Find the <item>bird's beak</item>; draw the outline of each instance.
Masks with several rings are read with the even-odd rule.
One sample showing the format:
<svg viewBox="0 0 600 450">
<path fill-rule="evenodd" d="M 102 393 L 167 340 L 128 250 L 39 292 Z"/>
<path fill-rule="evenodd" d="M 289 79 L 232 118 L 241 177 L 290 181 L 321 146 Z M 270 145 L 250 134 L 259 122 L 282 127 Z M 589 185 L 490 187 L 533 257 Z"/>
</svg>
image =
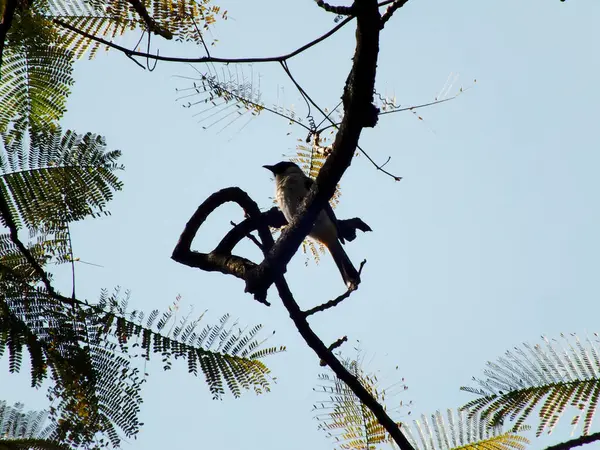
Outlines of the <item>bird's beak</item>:
<svg viewBox="0 0 600 450">
<path fill-rule="evenodd" d="M 273 173 L 274 173 L 274 167 L 270 165 L 264 165 L 263 167 L 269 170 Z"/>
</svg>

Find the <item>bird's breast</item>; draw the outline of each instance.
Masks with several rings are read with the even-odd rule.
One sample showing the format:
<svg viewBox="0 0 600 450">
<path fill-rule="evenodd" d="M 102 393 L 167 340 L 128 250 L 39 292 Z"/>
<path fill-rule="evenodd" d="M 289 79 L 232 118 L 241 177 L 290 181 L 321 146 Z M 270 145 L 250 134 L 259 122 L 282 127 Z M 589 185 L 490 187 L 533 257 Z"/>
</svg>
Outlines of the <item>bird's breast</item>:
<svg viewBox="0 0 600 450">
<path fill-rule="evenodd" d="M 307 192 L 306 188 L 304 186 L 304 180 L 298 180 L 294 178 L 286 178 L 277 180 L 276 193 L 276 200 L 280 209 L 283 213 L 287 221 L 291 222 Z"/>
</svg>

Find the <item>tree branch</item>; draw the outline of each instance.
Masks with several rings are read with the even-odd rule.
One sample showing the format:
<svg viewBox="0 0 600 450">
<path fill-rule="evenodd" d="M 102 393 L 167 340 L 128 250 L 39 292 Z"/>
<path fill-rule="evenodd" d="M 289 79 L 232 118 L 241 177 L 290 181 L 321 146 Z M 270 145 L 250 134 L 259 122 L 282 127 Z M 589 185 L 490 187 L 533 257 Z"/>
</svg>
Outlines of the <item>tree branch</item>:
<svg viewBox="0 0 600 450">
<path fill-rule="evenodd" d="M 303 313 L 305 317 L 312 315 L 318 312 L 321 312 L 334 307 L 350 296 L 355 289 L 351 286 L 345 293 L 341 295 L 334 299 L 320 305 L 312 308 L 308 310 Z M 358 272 L 359 276 L 361 275 L 364 266 L 367 260 L 363 260 L 360 265 Z"/>
<path fill-rule="evenodd" d="M 232 251 L 238 243 L 252 232 L 258 230 L 260 235 L 261 229 L 271 227 L 276 229 L 288 224 L 281 211 L 274 207 L 262 214 L 256 204 L 244 191 L 236 187 L 230 187 L 219 191 L 211 195 L 199 206 L 186 225 L 172 254 L 172 259 L 179 263 L 206 271 L 215 271 L 234 276 L 247 282 L 250 273 L 259 266 L 253 262 L 240 256 L 232 255 Z M 203 253 L 191 250 L 191 245 L 200 227 L 217 208 L 228 202 L 235 202 L 242 208 L 249 217 L 233 227 L 210 253 Z M 340 236 L 349 241 L 355 240 L 357 229 L 365 232 L 372 230 L 360 217 L 346 220 L 338 220 Z M 266 304 L 266 291 L 260 295 L 254 295 L 256 299 L 262 303 Z M 264 250 L 268 251 L 272 245 L 272 237 L 269 231 L 270 243 Z M 261 236 L 261 248 L 269 240 Z"/>
<path fill-rule="evenodd" d="M 239 240 L 235 241 L 231 236 L 231 232 L 227 234 L 221 243 L 211 253 L 202 253 L 191 250 L 191 244 L 200 227 L 212 212 L 220 206 L 228 202 L 235 202 L 248 214 L 253 213 L 253 217 L 258 217 L 260 212 L 255 202 L 243 191 L 236 187 L 221 190 L 213 194 L 199 206 L 186 225 L 172 254 L 172 259 L 179 263 L 206 271 L 217 271 L 225 274 L 229 274 L 246 281 L 249 272 L 255 268 L 256 264 L 245 258 L 230 254 L 231 250 Z M 255 295 L 256 299 L 262 303 L 268 305 L 265 291 L 264 295 Z M 240 240 L 247 234 L 237 231 L 235 237 L 241 236 Z M 265 242 L 266 236 L 261 236 L 261 241 Z M 268 232 L 268 238 L 272 240 L 271 234 Z M 222 243 L 228 238 L 228 244 Z"/>
<path fill-rule="evenodd" d="M 19 250 L 24 256 L 44 285 L 48 293 L 53 296 L 58 296 L 51 284 L 47 274 L 29 250 L 18 237 L 18 229 L 12 217 L 8 203 L 5 197 L 5 193 L 0 189 L 0 216 L 4 221 L 9 230 L 9 234 L 12 242 L 16 245 Z M 72 300 L 67 303 L 73 304 Z"/>
<path fill-rule="evenodd" d="M 381 19 L 381 22 L 380 26 L 382 30 L 384 27 L 386 22 L 392 17 L 396 10 L 397 10 L 403 6 L 409 1 L 407 0 L 395 0 L 387 9 L 385 13 L 383 15 Z"/>
<path fill-rule="evenodd" d="M 398 425 L 390 418 L 383 407 L 362 385 L 359 380 L 348 371 L 332 352 L 313 331 L 308 323 L 304 314 L 295 300 L 284 277 L 283 273 L 275 271 L 275 278 L 274 282 L 283 303 L 300 334 L 316 355 L 330 367 L 339 379 L 346 383 L 363 404 L 371 410 L 381 424 L 394 440 L 401 450 L 415 450 L 400 430 Z M 245 193 L 238 188 L 228 188 L 232 193 L 236 191 L 241 192 L 233 195 L 239 195 L 244 194 L 248 198 L 243 206 L 250 220 L 259 225 L 258 230 L 265 258 L 274 243 L 268 228 L 261 220 L 261 214 L 256 205 Z"/>
<path fill-rule="evenodd" d="M 137 13 L 142 19 L 145 23 L 148 29 L 148 31 L 161 36 L 169 40 L 173 39 L 173 34 L 167 29 L 160 26 L 149 14 L 145 6 L 141 2 L 140 0 L 127 0 L 132 6 Z"/>
<path fill-rule="evenodd" d="M 255 203 L 248 199 L 247 205 L 241 205 L 245 210 L 253 226 L 257 224 L 265 259 L 257 268 L 246 272 L 246 291 L 264 299 L 269 286 L 274 283 L 283 303 L 300 334 L 308 345 L 354 393 L 363 404 L 371 410 L 379 422 L 402 450 L 412 450 L 413 448 L 398 426 L 388 415 L 381 404 L 369 393 L 356 377 L 351 374 L 312 330 L 305 315 L 295 300 L 284 277 L 285 268 L 312 227 L 317 215 L 324 207 L 334 193 L 337 185 L 345 171 L 350 166 L 363 127 L 375 127 L 379 110 L 373 105 L 373 97 L 381 24 L 381 18 L 376 0 L 355 0 L 354 7 L 357 18 L 356 45 L 352 69 L 346 82 L 342 99 L 344 107 L 344 118 L 334 141 L 332 153 L 327 159 L 295 217 L 275 244 L 267 226 L 261 222 L 261 215 Z M 238 238 L 242 240 L 250 226 L 245 220 L 228 233 L 217 247 L 233 248 Z M 189 248 L 197 229 L 183 234 L 178 245 Z M 287 58 L 271 59 L 285 63 Z M 193 217 L 185 228 L 190 227 Z"/>
<path fill-rule="evenodd" d="M 356 38 L 357 42 L 352 68 L 346 83 L 343 96 L 344 116 L 332 148 L 332 152 L 325 162 L 292 223 L 285 229 L 265 259 L 251 275 L 253 279 L 247 280 L 247 291 L 259 294 L 267 290 L 273 280 L 271 272 L 276 268 L 285 268 L 312 227 L 317 215 L 333 195 L 336 187 L 345 171 L 350 165 L 363 128 L 376 126 L 378 110 L 373 104 L 373 96 L 378 53 L 379 49 L 380 16 L 377 2 L 373 0 L 362 0 L 356 4 L 357 24 Z"/>
<path fill-rule="evenodd" d="M 546 447 L 546 450 L 566 450 L 600 440 L 600 432 L 585 436 L 581 436 L 577 438 L 561 443 L 552 446 Z"/>
<path fill-rule="evenodd" d="M 411 444 L 401 432 L 399 427 L 389 416 L 383 407 L 364 387 L 357 378 L 350 373 L 337 358 L 333 353 L 321 340 L 314 332 L 311 328 L 291 293 L 283 275 L 277 275 L 275 282 L 280 297 L 289 314 L 300 334 L 308 345 L 325 364 L 329 366 L 338 378 L 344 382 L 364 405 L 371 410 L 379 422 L 386 430 L 401 450 L 414 450 Z"/>
<path fill-rule="evenodd" d="M 4 11 L 1 18 L 0 25 L 0 68 L 3 60 L 3 53 L 5 45 L 6 38 L 9 30 L 12 25 L 12 23 L 17 5 L 17 0 L 7 0 L 5 6 Z"/>
<path fill-rule="evenodd" d="M 352 17 L 348 17 L 326 33 L 301 47 L 289 53 L 280 56 L 264 57 L 234 58 L 223 58 L 208 56 L 197 58 L 189 58 L 166 56 L 141 52 L 129 49 L 97 36 L 91 34 L 77 28 L 59 19 L 53 19 L 53 22 L 62 27 L 94 41 L 98 42 L 123 53 L 131 58 L 135 56 L 142 57 L 159 61 L 195 63 L 252 63 L 275 62 L 285 61 L 292 58 L 305 51 L 326 39 L 338 31 L 352 20 Z"/>
<path fill-rule="evenodd" d="M 331 5 L 322 0 L 316 0 L 317 5 L 326 11 L 341 15 L 350 15 L 348 16 L 354 15 L 354 10 L 353 6 L 339 6 Z"/>
<path fill-rule="evenodd" d="M 348 340 L 347 336 L 343 336 L 343 337 L 337 340 L 328 347 L 328 350 L 332 352 L 339 347 Z M 325 361 L 321 360 L 319 365 L 323 367 L 327 365 Z"/>
</svg>

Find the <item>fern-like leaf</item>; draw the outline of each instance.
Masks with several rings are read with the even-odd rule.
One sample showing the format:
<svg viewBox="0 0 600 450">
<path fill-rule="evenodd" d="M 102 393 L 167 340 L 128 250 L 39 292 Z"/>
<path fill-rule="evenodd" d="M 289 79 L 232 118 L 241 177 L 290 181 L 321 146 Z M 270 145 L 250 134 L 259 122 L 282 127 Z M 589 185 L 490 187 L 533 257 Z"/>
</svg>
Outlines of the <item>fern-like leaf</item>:
<svg viewBox="0 0 600 450">
<path fill-rule="evenodd" d="M 55 31 L 53 25 L 46 18 L 33 14 L 28 9 L 18 14 L 7 36 L 7 42 L 0 72 L 0 133 L 8 133 L 11 122 L 20 137 L 29 127 L 40 130 L 55 127 L 65 111 L 66 100 L 74 81 L 72 77 L 72 54 L 62 46 L 61 38 Z"/>
<path fill-rule="evenodd" d="M 110 39 L 123 35 L 126 31 L 140 28 L 147 29 L 147 24 L 132 7 L 131 3 L 125 0 L 117 0 L 101 1 L 97 0 L 83 1 L 52 0 L 40 11 L 44 17 L 63 21 L 82 31 L 95 36 Z M 141 0 L 150 17 L 163 36 L 181 41 L 188 41 L 198 44 L 207 43 L 203 32 L 219 18 L 226 19 L 228 13 L 215 6 L 210 4 L 210 0 L 193 1 L 187 0 Z M 95 56 L 100 44 L 68 29 L 59 30 L 65 39 L 65 47 L 73 51 L 76 57 L 81 57 L 89 51 L 90 58 Z"/>
<path fill-rule="evenodd" d="M 458 412 L 448 409 L 445 415 L 438 411 L 430 416 L 422 415 L 420 420 L 414 420 L 411 427 L 405 423 L 401 423 L 401 430 L 416 450 L 474 450 L 483 449 L 506 450 L 524 450 L 529 443 L 528 439 L 518 434 L 529 429 L 525 426 L 515 430 L 503 431 L 501 426 L 489 427 L 486 420 L 481 418 L 476 415 L 470 416 L 464 411 Z"/>
<path fill-rule="evenodd" d="M 311 145 L 307 145 L 300 138 L 296 147 L 296 154 L 290 160 L 298 165 L 309 178 L 316 179 L 327 157 L 331 152 L 331 148 L 329 140 L 323 138 L 317 139 L 314 135 L 311 140 Z M 302 250 L 304 254 L 312 256 L 315 263 L 319 264 L 321 255 L 325 253 L 325 246 L 319 242 L 309 239 L 304 239 L 302 246 Z M 338 204 L 341 196 L 339 184 L 329 202 L 334 209 Z M 305 262 L 308 263 L 308 257 Z"/>
<path fill-rule="evenodd" d="M 371 449 L 380 444 L 390 442 L 389 436 L 384 428 L 378 421 L 372 411 L 361 402 L 347 385 L 330 372 L 319 376 L 319 387 L 314 389 L 327 398 L 315 404 L 314 409 L 317 413 L 316 417 L 319 422 L 318 428 L 326 433 L 340 448 L 345 450 L 356 449 Z M 346 359 L 342 361 L 345 367 L 353 374 L 378 402 L 385 403 L 386 390 L 378 387 L 378 381 L 376 376 L 365 373 L 360 366 L 359 361 Z"/>
<path fill-rule="evenodd" d="M 160 354 L 165 368 L 170 368 L 173 359 L 184 358 L 187 362 L 189 372 L 197 376 L 200 371 L 204 375 L 210 391 L 215 399 L 224 396 L 226 389 L 238 398 L 244 390 L 252 389 L 257 393 L 268 392 L 273 379 L 269 370 L 262 361 L 265 357 L 284 351 L 285 347 L 264 347 L 265 340 L 259 338 L 259 331 L 263 328 L 259 324 L 248 331 L 241 330 L 236 322 L 230 323 L 229 315 L 223 316 L 218 324 L 205 326 L 199 330 L 202 317 L 191 321 L 188 315 L 177 320 L 175 312 L 177 308 L 172 308 L 156 321 L 160 315 L 157 310 L 151 312 L 148 320 L 144 322 L 144 315 L 135 311 L 131 313 L 126 313 L 126 302 L 120 305 L 118 301 L 119 294 L 118 290 L 111 295 L 103 291 L 98 307 L 108 312 L 101 318 L 105 325 L 105 333 L 118 337 L 122 351 L 127 352 L 127 348 L 138 348 L 142 358 L 149 359 L 154 352 Z M 134 320 L 124 320 L 127 315 Z"/>
<path fill-rule="evenodd" d="M 114 190 L 121 190 L 122 184 L 113 172 L 121 167 L 116 162 L 120 155 L 120 151 L 106 151 L 104 138 L 88 133 L 82 136 L 70 131 L 63 133 L 58 129 L 54 131 L 33 130 L 29 133 L 30 141 L 26 149 L 24 139 L 14 140 L 2 134 L 4 148 L 0 148 L 0 189 L 9 206 L 15 223 L 22 224 L 31 229 L 43 229 L 47 231 L 64 230 L 64 224 L 104 211 L 106 204 L 112 197 Z"/>
<path fill-rule="evenodd" d="M 480 413 L 482 417 L 490 421 L 492 426 L 508 420 L 514 422 L 516 428 L 524 423 L 537 407 L 539 421 L 536 433 L 539 437 L 544 431 L 551 433 L 566 410 L 571 407 L 577 413 L 571 423 L 576 427 L 583 417 L 583 435 L 588 435 L 598 404 L 600 393 L 600 362 L 597 341 L 586 338 L 583 342 L 574 334 L 569 337 L 561 335 L 561 340 L 553 340 L 543 337 L 543 343 L 533 346 L 527 344 L 508 352 L 495 363 L 489 362 L 485 371 L 486 379 L 474 379 L 479 387 L 464 387 L 460 389 L 476 394 L 478 398 L 466 404 L 463 408 L 471 414 Z"/>
<path fill-rule="evenodd" d="M 21 439 L 38 439 L 43 440 L 49 437 L 54 427 L 52 425 L 44 426 L 48 415 L 47 411 L 32 411 L 24 412 L 24 405 L 20 403 L 10 406 L 4 401 L 0 401 L 0 437 L 4 439 L 18 440 Z"/>
<path fill-rule="evenodd" d="M 250 120 L 262 112 L 266 108 L 261 98 L 259 77 L 250 69 L 250 76 L 241 68 L 236 66 L 234 73 L 228 66 L 222 66 L 220 71 L 209 66 L 206 72 L 197 72 L 198 76 L 191 79 L 193 85 L 183 88 L 178 88 L 177 92 L 181 94 L 176 100 L 184 102 L 183 106 L 187 108 L 196 108 L 200 110 L 192 116 L 197 118 L 199 123 L 205 123 L 202 128 L 207 129 L 217 125 L 223 125 L 221 131 L 245 116 Z"/>
</svg>

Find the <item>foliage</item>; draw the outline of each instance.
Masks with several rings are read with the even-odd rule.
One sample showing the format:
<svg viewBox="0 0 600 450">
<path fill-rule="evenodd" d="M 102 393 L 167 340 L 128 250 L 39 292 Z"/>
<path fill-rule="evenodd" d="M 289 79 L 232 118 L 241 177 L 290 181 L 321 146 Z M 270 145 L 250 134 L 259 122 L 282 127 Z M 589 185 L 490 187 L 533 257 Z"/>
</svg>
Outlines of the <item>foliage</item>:
<svg viewBox="0 0 600 450">
<path fill-rule="evenodd" d="M 42 16 L 34 14 L 28 9 L 19 13 L 8 34 L 4 56 L 0 70 L 0 133 L 6 134 L 10 130 L 18 132 L 17 141 L 28 128 L 36 130 L 52 129 L 65 112 L 66 100 L 73 82 L 72 73 L 72 54 L 54 28 L 53 24 Z"/>
<path fill-rule="evenodd" d="M 316 418 L 319 422 L 318 428 L 323 431 L 342 449 L 370 449 L 379 444 L 391 442 L 388 435 L 371 410 L 360 401 L 349 387 L 332 373 L 319 374 L 319 386 L 314 390 L 326 398 L 319 401 L 312 409 L 317 412 Z M 379 388 L 379 381 L 376 375 L 365 373 L 358 360 L 344 359 L 343 363 L 350 373 L 355 376 L 378 402 L 384 405 L 389 395 L 395 395 L 387 389 Z M 407 390 L 407 386 L 401 383 L 399 387 L 401 391 Z M 403 406 L 402 401 L 399 406 Z"/>
<path fill-rule="evenodd" d="M 261 99 L 259 76 L 255 75 L 250 65 L 250 75 L 236 64 L 234 73 L 228 66 L 221 66 L 219 70 L 209 65 L 204 73 L 195 69 L 198 77 L 182 77 L 192 81 L 192 85 L 184 88 L 178 88 L 177 92 L 183 94 L 176 99 L 183 102 L 184 108 L 196 108 L 200 110 L 193 115 L 200 123 L 205 122 L 204 129 L 210 128 L 218 124 L 225 125 L 219 129 L 219 133 L 245 116 L 249 113 L 248 120 L 242 128 L 253 118 L 257 116 L 265 109 L 270 110 Z"/>
<path fill-rule="evenodd" d="M 52 131 L 33 130 L 19 139 L 14 139 L 8 134 L 1 135 L 3 146 L 0 150 L 0 190 L 6 201 L 11 212 L 11 218 L 17 226 L 24 225 L 29 229 L 50 231 L 63 230 L 66 224 L 105 211 L 105 205 L 113 198 L 113 192 L 123 187 L 114 172 L 124 167 L 116 163 L 121 154 L 119 150 L 107 151 L 104 137 L 89 133 L 81 135 L 69 130 L 64 133 L 58 128 Z M 30 139 L 26 145 L 26 136 Z"/>
<path fill-rule="evenodd" d="M 289 160 L 299 165 L 302 168 L 306 175 L 315 180 L 327 157 L 331 152 L 331 143 L 329 138 L 322 138 L 314 135 L 310 140 L 310 145 L 306 145 L 300 138 L 296 147 L 296 155 Z M 317 264 L 319 263 L 321 255 L 325 253 L 325 246 L 319 242 L 309 239 L 305 239 L 302 245 L 302 249 L 305 254 L 310 253 Z M 338 185 L 334 194 L 330 200 L 330 203 L 333 209 L 338 205 L 341 195 L 341 191 Z"/>
<path fill-rule="evenodd" d="M 398 423 L 402 431 L 416 450 L 443 450 L 492 448 L 498 450 L 522 450 L 529 441 L 518 433 L 528 428 L 524 426 L 512 430 L 504 431 L 501 426 L 489 427 L 487 421 L 475 415 L 470 416 L 465 412 L 458 412 L 448 409 L 445 417 L 438 411 L 429 418 L 423 414 L 420 420 L 414 420 L 411 425 L 404 421 Z M 384 428 L 378 421 L 372 411 L 363 404 L 346 384 L 332 374 L 320 374 L 319 379 L 319 387 L 314 390 L 327 397 L 314 406 L 314 410 L 318 412 L 319 429 L 323 430 L 343 450 L 354 449 L 358 450 L 379 448 L 381 445 L 394 443 Z M 393 389 L 407 390 L 404 380 L 387 389 L 382 389 L 376 375 L 365 373 L 359 361 L 346 359 L 343 364 L 361 383 L 377 401 L 385 407 L 394 395 Z M 411 401 L 406 406 L 412 406 Z M 405 406 L 401 401 L 400 407 Z"/>
<path fill-rule="evenodd" d="M 414 420 L 412 426 L 406 426 L 402 423 L 402 430 L 415 449 L 424 450 L 452 450 L 456 449 L 467 450 L 487 449 L 504 450 L 524 450 L 530 440 L 518 434 L 529 429 L 523 426 L 513 430 L 503 431 L 502 426 L 488 427 L 486 421 L 476 415 L 470 416 L 464 411 L 456 412 L 449 408 L 446 412 L 446 417 L 439 411 L 429 417 L 422 415 L 420 420 Z M 415 439 L 415 433 L 420 440 Z"/>
<path fill-rule="evenodd" d="M 31 449 L 40 450 L 66 450 L 69 448 L 55 441 L 48 439 L 54 428 L 52 425 L 44 427 L 47 415 L 46 411 L 35 411 L 23 412 L 24 405 L 19 403 L 11 407 L 7 405 L 5 401 L 0 401 L 0 448 L 11 450 Z"/>
<path fill-rule="evenodd" d="M 97 0 L 69 2 L 62 0 L 49 0 L 41 12 L 46 18 L 63 20 L 67 23 L 84 32 L 99 37 L 114 38 L 121 35 L 127 31 L 132 31 L 139 28 L 148 29 L 148 23 L 132 6 L 132 2 L 125 0 L 117 0 L 103 1 Z M 141 4 L 151 19 L 151 32 L 159 34 L 168 39 L 174 38 L 178 41 L 186 41 L 198 44 L 205 43 L 201 29 L 205 30 L 219 18 L 227 19 L 227 11 L 221 11 L 220 6 L 212 5 L 210 0 L 191 1 L 187 0 L 141 0 Z M 81 57 L 89 50 L 91 59 L 101 45 L 67 29 L 60 29 L 60 33 L 66 37 L 66 45 L 74 50 L 76 57 Z"/>
<path fill-rule="evenodd" d="M 205 377 L 211 393 L 215 399 L 225 394 L 225 384 L 234 397 L 239 397 L 243 389 L 247 390 L 252 388 L 257 393 L 267 392 L 272 378 L 268 369 L 260 360 L 266 357 L 285 350 L 285 347 L 265 347 L 266 339 L 259 338 L 262 325 L 241 329 L 237 322 L 231 323 L 229 315 L 222 316 L 218 324 L 206 326 L 200 330 L 196 330 L 205 314 L 191 321 L 188 314 L 177 321 L 175 313 L 178 308 L 180 296 L 170 309 L 161 315 L 158 310 L 153 310 L 146 318 L 143 312 L 135 310 L 126 314 L 128 295 L 118 301 L 118 290 L 111 297 L 104 292 L 98 307 L 109 312 L 101 319 L 111 336 L 116 336 L 120 347 L 124 352 L 131 339 L 136 340 L 130 347 L 139 349 L 139 355 L 148 361 L 152 353 L 160 353 L 165 370 L 171 369 L 172 359 L 182 358 L 187 360 L 189 372 L 198 376 L 199 369 Z"/>
<path fill-rule="evenodd" d="M 99 434 L 105 433 L 113 443 L 118 443 L 117 426 L 132 436 L 137 428 L 136 410 L 141 400 L 138 393 L 141 381 L 128 359 L 112 352 L 109 343 L 103 341 L 104 325 L 76 301 L 49 291 L 40 272 L 50 261 L 65 262 L 72 253 L 68 224 L 103 211 L 106 204 L 121 185 L 114 172 L 121 168 L 116 162 L 121 152 L 106 150 L 103 138 L 89 134 L 81 136 L 69 131 L 63 134 L 59 127 L 33 126 L 28 129 L 14 129 L 2 133 L 2 147 L 0 151 L 0 193 L 3 206 L 0 222 L 9 228 L 10 233 L 0 236 L 0 355 L 8 350 L 9 371 L 17 372 L 21 369 L 24 349 L 30 356 L 32 387 L 39 387 L 49 375 L 54 382 L 49 388 L 48 396 L 54 403 L 49 413 L 56 426 L 53 433 L 54 438 L 73 445 L 104 444 Z M 22 250 L 17 232 L 21 228 L 27 228 L 33 241 Z M 28 256 L 37 264 L 37 268 L 32 265 Z"/>
<path fill-rule="evenodd" d="M 561 335 L 561 340 L 543 338 L 543 344 L 530 345 L 526 343 L 520 348 L 509 351 L 495 362 L 487 362 L 486 379 L 473 378 L 479 387 L 462 387 L 461 389 L 475 394 L 480 397 L 466 404 L 463 408 L 473 414 L 480 412 L 482 417 L 490 421 L 492 426 L 508 421 L 514 421 L 514 427 L 518 427 L 526 421 L 538 406 L 539 423 L 536 432 L 539 437 L 545 430 L 550 434 L 568 407 L 577 411 L 570 424 L 577 426 L 583 418 L 583 435 L 589 434 L 600 396 L 600 354 L 598 350 L 598 335 L 593 339 L 587 338 L 582 342 L 576 334 L 569 336 Z"/>
<path fill-rule="evenodd" d="M 4 281 L 0 290 L 0 355 L 8 348 L 10 372 L 18 372 L 22 366 L 23 349 L 27 349 L 30 356 L 32 385 L 38 387 L 49 374 L 55 383 L 49 389 L 49 398 L 53 404 L 49 414 L 57 425 L 52 437 L 73 446 L 118 446 L 121 440 L 119 430 L 129 437 L 135 437 L 141 425 L 137 418 L 142 400 L 140 392 L 147 373 L 138 366 L 154 354 L 160 354 L 165 369 L 170 368 L 173 359 L 183 358 L 187 360 L 189 372 L 197 375 L 199 371 L 204 375 L 214 398 L 220 398 L 225 392 L 225 386 L 236 398 L 245 389 L 253 389 L 258 393 L 268 391 L 272 377 L 261 359 L 284 348 L 264 348 L 264 340 L 259 338 L 260 325 L 244 330 L 228 324 L 228 316 L 223 317 L 219 324 L 195 331 L 201 319 L 189 321 L 187 316 L 175 324 L 174 309 L 161 315 L 155 310 L 144 321 L 144 314 L 138 311 L 126 314 L 127 297 L 119 299 L 117 290 L 112 296 L 103 291 L 98 305 L 89 305 L 78 302 L 68 303 L 66 299 L 60 302 L 39 288 L 22 294 L 26 286 Z"/>
<path fill-rule="evenodd" d="M 220 17 L 226 19 L 228 14 L 208 0 L 193 1 L 187 0 L 133 0 L 87 1 L 42 0 L 28 3 L 20 1 L 7 34 L 3 58 L 0 62 L 0 104 L 4 106 L 0 111 L 0 133 L 16 130 L 21 134 L 30 128 L 35 131 L 51 129 L 57 125 L 65 110 L 66 101 L 73 83 L 72 68 L 74 60 L 89 52 L 90 58 L 94 56 L 99 46 L 97 42 L 62 26 L 64 24 L 73 26 L 84 33 L 111 39 L 121 35 L 126 31 L 141 28 L 148 30 L 148 36 L 154 33 L 181 41 L 189 41 L 206 44 L 201 30 L 205 30 Z"/>
</svg>

